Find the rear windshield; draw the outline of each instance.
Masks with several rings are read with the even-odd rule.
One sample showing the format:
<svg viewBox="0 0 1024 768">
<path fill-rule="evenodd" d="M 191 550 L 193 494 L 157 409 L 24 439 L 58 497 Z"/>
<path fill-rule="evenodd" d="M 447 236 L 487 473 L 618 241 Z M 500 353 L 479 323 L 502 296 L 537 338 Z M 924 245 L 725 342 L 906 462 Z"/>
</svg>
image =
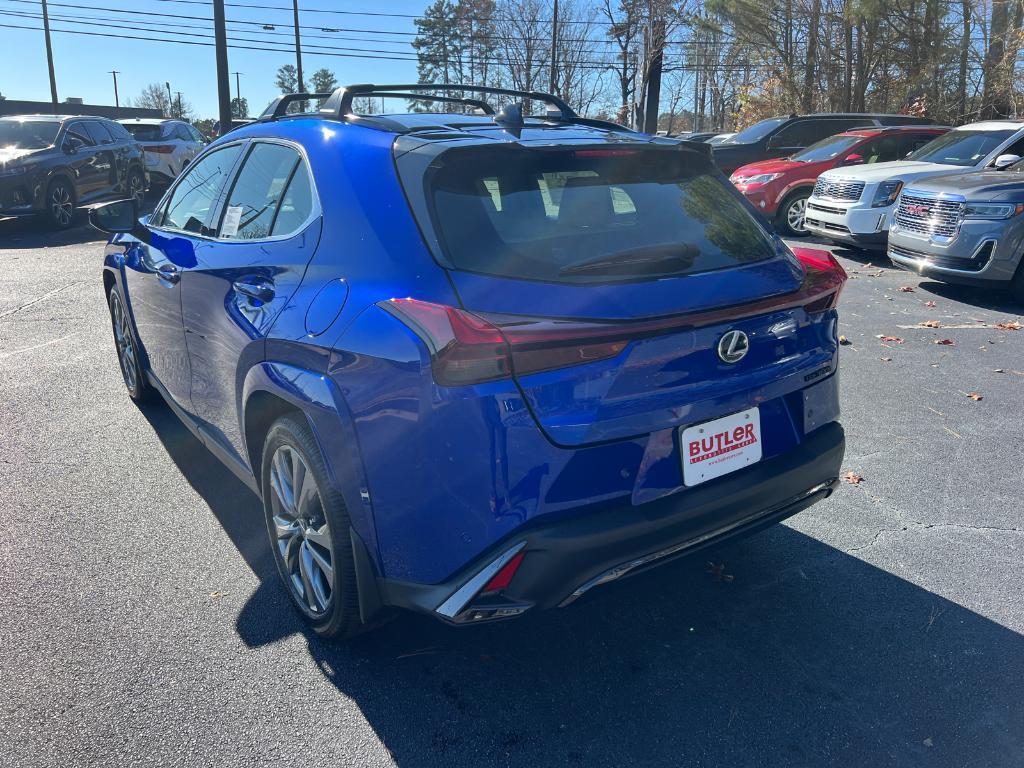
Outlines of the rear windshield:
<svg viewBox="0 0 1024 768">
<path fill-rule="evenodd" d="M 759 261 L 774 255 L 774 242 L 746 209 L 736 193 L 705 160 L 688 151 L 637 149 L 578 149 L 570 152 L 511 149 L 478 149 L 448 152 L 442 159 L 453 157 L 427 178 L 427 195 L 442 246 L 453 268 L 507 277 L 560 282 L 627 280 L 683 275 Z"/>
<path fill-rule="evenodd" d="M 906 159 L 911 160 L 966 167 L 975 165 L 997 148 L 1015 133 L 1014 129 L 992 131 L 966 130 L 956 129 L 938 137 L 909 155 Z"/>
<path fill-rule="evenodd" d="M 128 124 L 122 124 L 132 135 L 138 141 L 151 141 L 160 140 L 163 136 L 163 125 L 141 124 Z"/>
</svg>

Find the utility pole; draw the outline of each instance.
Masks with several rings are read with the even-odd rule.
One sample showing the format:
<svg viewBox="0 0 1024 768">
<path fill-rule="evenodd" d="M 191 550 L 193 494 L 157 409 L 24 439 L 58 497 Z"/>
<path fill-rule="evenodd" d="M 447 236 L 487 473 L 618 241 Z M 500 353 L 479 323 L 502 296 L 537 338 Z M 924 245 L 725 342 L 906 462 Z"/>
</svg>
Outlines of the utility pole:
<svg viewBox="0 0 1024 768">
<path fill-rule="evenodd" d="M 181 91 L 176 92 L 177 98 L 177 118 L 182 120 L 183 116 L 182 109 Z"/>
<path fill-rule="evenodd" d="M 47 4 L 46 0 L 42 0 L 42 15 L 49 76 L 51 94 L 51 98 L 53 113 L 57 115 L 58 109 L 58 100 L 53 59 Z"/>
<path fill-rule="evenodd" d="M 174 101 L 169 81 L 165 81 L 165 86 L 167 91 L 168 99 L 168 108 L 167 106 L 168 117 L 173 117 Z"/>
<path fill-rule="evenodd" d="M 556 56 L 557 56 L 558 5 L 558 0 L 554 0 L 553 9 L 550 58 L 550 93 L 556 94 L 557 76 Z"/>
<path fill-rule="evenodd" d="M 297 90 L 300 94 L 305 92 L 302 67 L 301 47 L 300 34 L 298 0 L 293 0 L 294 23 L 295 39 L 296 62 L 297 76 Z"/>
<path fill-rule="evenodd" d="M 218 94 L 219 118 L 222 134 L 230 130 L 232 118 L 227 49 L 227 40 L 225 18 L 225 0 L 213 0 L 213 8 Z"/>
<path fill-rule="evenodd" d="M 119 99 L 117 77 L 120 71 L 113 70 L 109 72 L 113 75 L 113 80 L 115 100 L 115 108 L 119 110 Z"/>
<path fill-rule="evenodd" d="M 235 77 L 236 81 L 236 101 L 240 104 L 241 100 L 240 93 L 240 77 L 243 73 L 237 71 L 233 73 Z"/>
</svg>

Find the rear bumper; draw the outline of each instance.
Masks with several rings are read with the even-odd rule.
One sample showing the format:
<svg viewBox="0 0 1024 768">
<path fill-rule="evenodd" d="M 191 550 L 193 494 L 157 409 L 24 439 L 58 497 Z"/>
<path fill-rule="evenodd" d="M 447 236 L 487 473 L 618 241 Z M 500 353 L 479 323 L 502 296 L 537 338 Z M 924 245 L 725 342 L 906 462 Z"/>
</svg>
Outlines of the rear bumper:
<svg viewBox="0 0 1024 768">
<path fill-rule="evenodd" d="M 831 494 L 837 481 L 845 448 L 844 430 L 833 421 L 810 433 L 801 444 L 788 452 L 745 469 L 659 500 L 635 506 L 620 501 L 559 522 L 529 524 L 513 532 L 451 579 L 441 584 L 423 585 L 384 579 L 378 582 L 382 603 L 414 610 L 458 623 L 517 615 L 529 609 L 568 605 L 594 587 L 727 540 L 750 534 L 798 512 Z M 480 597 L 476 591 L 488 580 L 477 581 L 477 589 L 466 589 L 478 575 L 509 553 L 525 555 L 507 588 L 497 594 Z"/>
</svg>

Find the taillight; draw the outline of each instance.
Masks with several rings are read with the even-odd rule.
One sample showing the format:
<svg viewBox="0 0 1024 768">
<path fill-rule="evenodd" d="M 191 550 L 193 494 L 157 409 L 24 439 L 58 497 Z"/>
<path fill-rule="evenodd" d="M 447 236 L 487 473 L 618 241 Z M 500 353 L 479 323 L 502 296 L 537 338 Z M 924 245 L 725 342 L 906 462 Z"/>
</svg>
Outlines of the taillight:
<svg viewBox="0 0 1024 768">
<path fill-rule="evenodd" d="M 830 252 L 821 250 L 806 248 L 793 248 L 792 252 L 805 268 L 806 276 L 800 291 L 808 300 L 802 305 L 809 314 L 817 314 L 833 308 L 838 304 L 839 297 L 847 279 L 847 275 L 844 269 Z"/>
<path fill-rule="evenodd" d="M 452 307 L 411 299 L 392 299 L 379 305 L 404 322 L 426 343 L 431 354 L 434 378 L 439 385 L 456 386 L 509 378 L 514 373 L 523 375 L 590 362 L 615 356 L 625 348 L 629 340 L 625 338 L 607 339 L 609 333 L 620 337 L 627 335 L 631 326 L 581 323 L 497 315 L 483 316 Z"/>
<path fill-rule="evenodd" d="M 829 252 L 797 248 L 793 252 L 806 270 L 804 281 L 797 291 L 735 306 L 654 319 L 623 322 L 582 322 L 474 312 L 409 298 L 385 301 L 378 304 L 414 331 L 426 344 L 430 353 L 434 380 L 442 386 L 463 386 L 553 370 L 615 357 L 632 341 L 676 330 L 727 323 L 762 314 L 801 307 L 811 314 L 823 312 L 834 307 L 847 277 L 841 266 Z"/>
<path fill-rule="evenodd" d="M 149 152 L 161 154 L 172 154 L 176 146 L 172 145 L 144 145 L 143 148 L 145 152 Z"/>
</svg>

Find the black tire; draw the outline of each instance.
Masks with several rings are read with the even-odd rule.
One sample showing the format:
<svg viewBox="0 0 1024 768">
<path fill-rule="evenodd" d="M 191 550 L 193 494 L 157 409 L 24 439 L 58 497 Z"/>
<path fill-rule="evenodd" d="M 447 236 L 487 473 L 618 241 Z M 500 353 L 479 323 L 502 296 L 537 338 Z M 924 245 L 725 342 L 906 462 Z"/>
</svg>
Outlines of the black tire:
<svg viewBox="0 0 1024 768">
<path fill-rule="evenodd" d="M 50 229 L 57 230 L 64 230 L 73 226 L 75 222 L 76 206 L 76 196 L 73 184 L 65 178 L 58 178 L 50 182 L 47 188 L 45 202 L 45 213 L 46 221 Z"/>
<path fill-rule="evenodd" d="M 145 177 L 142 171 L 137 168 L 132 168 L 129 172 L 126 181 L 126 194 L 130 197 L 134 197 L 136 201 L 138 208 L 141 209 L 145 201 Z"/>
<path fill-rule="evenodd" d="M 350 532 L 350 518 L 341 495 L 331 486 L 322 455 L 309 427 L 301 417 L 285 416 L 276 421 L 269 430 L 263 449 L 261 479 L 266 524 L 277 569 L 294 606 L 317 635 L 327 638 L 346 638 L 366 629 L 361 622 Z M 296 454 L 304 465 L 303 480 L 299 479 L 294 460 Z M 289 482 L 299 484 L 299 488 L 290 487 L 292 502 L 290 508 L 281 498 L 289 495 L 287 488 Z M 321 563 L 329 552 L 331 572 L 330 582 Z M 311 478 L 315 484 L 316 498 L 311 498 L 309 489 L 302 489 Z M 285 476 L 284 466 L 292 466 L 291 481 Z M 283 495 L 276 489 L 285 486 Z"/>
<path fill-rule="evenodd" d="M 108 304 L 118 361 L 129 397 L 138 404 L 148 400 L 153 396 L 153 389 L 146 380 L 141 361 L 140 348 L 130 319 L 115 287 L 109 292 Z"/>
<path fill-rule="evenodd" d="M 803 219 L 807 201 L 811 193 L 811 189 L 801 189 L 790 193 L 783 201 L 779 207 L 776 219 L 776 226 L 783 235 L 800 237 L 805 236 L 809 233 L 803 225 Z M 799 225 L 795 224 L 797 212 L 794 207 L 799 208 Z"/>
<path fill-rule="evenodd" d="M 1010 294 L 1013 300 L 1024 307 L 1024 259 L 1023 257 L 1010 283 Z"/>
</svg>

